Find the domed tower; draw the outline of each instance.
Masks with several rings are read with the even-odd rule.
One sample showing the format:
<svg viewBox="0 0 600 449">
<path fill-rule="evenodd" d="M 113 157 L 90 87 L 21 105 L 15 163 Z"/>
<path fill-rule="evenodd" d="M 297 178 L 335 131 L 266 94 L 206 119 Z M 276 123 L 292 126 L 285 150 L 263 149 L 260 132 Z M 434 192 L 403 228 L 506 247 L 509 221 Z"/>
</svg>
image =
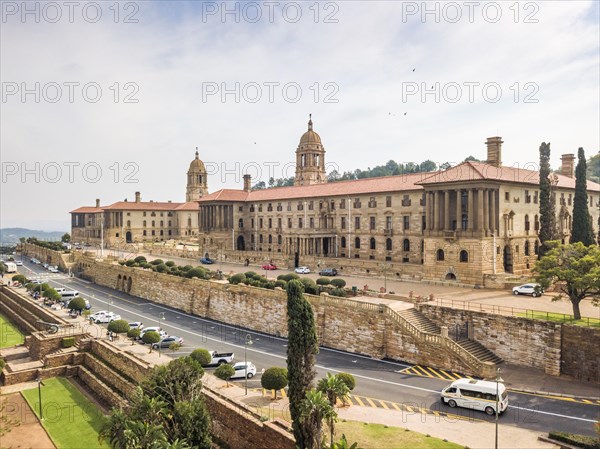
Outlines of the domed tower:
<svg viewBox="0 0 600 449">
<path fill-rule="evenodd" d="M 312 116 L 309 114 L 308 130 L 302 136 L 298 147 L 296 151 L 296 169 L 294 185 L 303 185 L 318 184 L 327 182 L 325 170 L 325 150 L 322 145 L 320 136 L 313 130 Z"/>
<path fill-rule="evenodd" d="M 198 201 L 202 197 L 208 193 L 207 182 L 207 175 L 205 165 L 199 158 L 198 148 L 196 146 L 195 158 L 191 163 L 187 175 L 186 202 Z"/>
</svg>

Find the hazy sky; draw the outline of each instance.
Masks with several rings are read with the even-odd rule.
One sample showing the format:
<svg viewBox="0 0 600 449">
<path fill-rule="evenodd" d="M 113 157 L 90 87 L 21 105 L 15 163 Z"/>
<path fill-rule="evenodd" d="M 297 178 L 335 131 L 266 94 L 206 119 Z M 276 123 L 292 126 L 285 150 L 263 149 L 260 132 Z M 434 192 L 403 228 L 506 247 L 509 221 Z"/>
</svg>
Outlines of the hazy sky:
<svg viewBox="0 0 600 449">
<path fill-rule="evenodd" d="M 240 187 L 244 170 L 267 182 L 270 170 L 275 177 L 293 175 L 291 164 L 310 112 L 325 147 L 328 166 L 341 171 L 375 166 L 389 161 L 459 161 L 470 155 L 486 159 L 485 137 L 500 135 L 504 140 L 502 160 L 507 165 L 537 163 L 539 143 L 551 141 L 553 166 L 558 166 L 560 155 L 584 147 L 590 156 L 599 150 L 599 9 L 596 1 L 498 2 L 211 2 L 75 2 L 27 3 L 2 1 L 1 66 L 2 92 L 0 134 L 2 169 L 0 227 L 22 226 L 50 230 L 69 230 L 69 210 L 92 204 L 97 197 L 106 205 L 142 191 L 142 200 L 185 201 L 185 174 L 197 146 L 210 171 L 209 190 Z"/>
</svg>

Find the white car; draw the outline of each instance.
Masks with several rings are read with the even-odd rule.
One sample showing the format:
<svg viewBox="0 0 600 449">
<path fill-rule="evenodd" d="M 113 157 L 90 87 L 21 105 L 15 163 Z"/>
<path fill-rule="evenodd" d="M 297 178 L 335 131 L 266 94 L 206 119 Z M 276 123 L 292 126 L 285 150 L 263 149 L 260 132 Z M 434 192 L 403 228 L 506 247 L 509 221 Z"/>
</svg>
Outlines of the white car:
<svg viewBox="0 0 600 449">
<path fill-rule="evenodd" d="M 105 323 L 109 323 L 116 320 L 120 320 L 121 316 L 112 312 L 108 312 L 107 314 L 97 317 L 94 321 L 96 324 Z"/>
<path fill-rule="evenodd" d="M 146 332 L 157 332 L 160 336 L 161 339 L 168 337 L 168 333 L 163 330 L 160 327 L 156 326 L 152 326 L 154 327 L 149 327 L 145 328 L 141 331 L 139 339 L 142 343 L 143 344 L 142 338 Z"/>
<path fill-rule="evenodd" d="M 534 297 L 541 296 L 544 292 L 544 291 L 540 284 L 534 283 L 529 283 L 517 287 L 513 287 L 512 291 L 514 295 L 530 295 Z"/>
<path fill-rule="evenodd" d="M 256 373 L 256 369 L 255 365 L 251 362 L 238 362 L 233 365 L 235 372 L 231 379 L 238 378 L 242 378 L 246 377 L 249 379 L 253 377 Z"/>
<path fill-rule="evenodd" d="M 298 274 L 308 274 L 311 272 L 309 268 L 304 266 L 300 267 L 298 267 L 293 271 Z"/>
<path fill-rule="evenodd" d="M 21 261 L 17 261 L 16 264 L 18 266 L 23 266 L 23 262 Z"/>
<path fill-rule="evenodd" d="M 140 329 L 140 331 L 144 328 L 143 323 L 144 322 L 131 322 L 129 323 L 130 329 Z"/>
<path fill-rule="evenodd" d="M 98 311 L 90 315 L 89 318 L 90 321 L 95 322 L 96 319 L 101 317 L 109 313 L 108 311 L 102 310 L 103 311 Z"/>
<path fill-rule="evenodd" d="M 52 272 L 53 273 L 58 273 L 59 271 L 57 266 L 50 266 L 49 268 L 48 266 L 48 271 Z"/>
</svg>

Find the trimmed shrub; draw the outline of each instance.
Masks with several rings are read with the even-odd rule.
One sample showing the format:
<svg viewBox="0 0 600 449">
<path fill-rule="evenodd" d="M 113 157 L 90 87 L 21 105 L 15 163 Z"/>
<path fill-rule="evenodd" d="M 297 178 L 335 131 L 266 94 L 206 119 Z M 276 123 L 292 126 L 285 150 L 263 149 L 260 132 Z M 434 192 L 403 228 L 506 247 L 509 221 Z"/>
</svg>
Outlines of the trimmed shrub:
<svg viewBox="0 0 600 449">
<path fill-rule="evenodd" d="M 149 262 L 154 265 L 164 264 L 164 261 L 161 259 L 155 259 Z"/>
<path fill-rule="evenodd" d="M 300 281 L 304 287 L 304 291 L 309 294 L 317 294 L 317 286 L 315 282 L 311 279 L 309 278 L 301 278 Z"/>
<path fill-rule="evenodd" d="M 218 378 L 227 382 L 235 373 L 234 369 L 231 365 L 227 364 L 222 364 L 214 371 L 214 375 Z"/>
<path fill-rule="evenodd" d="M 24 275 L 20 274 L 13 276 L 12 281 L 14 282 L 18 282 L 22 284 L 27 284 L 28 280 Z"/>
<path fill-rule="evenodd" d="M 70 310 L 74 310 L 81 311 L 85 309 L 86 304 L 84 299 L 80 297 L 78 297 L 73 299 L 69 302 L 68 307 Z"/>
<path fill-rule="evenodd" d="M 0 358 L 0 371 L 2 371 L 6 364 L 5 360 Z"/>
<path fill-rule="evenodd" d="M 152 352 L 152 345 L 159 342 L 161 338 L 158 332 L 152 331 L 148 331 L 150 332 L 145 332 L 142 338 L 142 340 L 145 344 L 149 344 L 150 346 L 150 351 L 148 352 Z"/>
<path fill-rule="evenodd" d="M 69 348 L 74 346 L 75 344 L 75 338 L 73 337 L 66 337 L 62 339 L 62 348 Z"/>
<path fill-rule="evenodd" d="M 316 280 L 316 284 L 319 285 L 323 286 L 328 285 L 331 283 L 331 280 L 328 278 L 321 277 Z"/>
<path fill-rule="evenodd" d="M 140 266 L 145 269 L 152 269 L 153 265 L 147 262 L 143 262 L 139 264 L 141 265 Z"/>
<path fill-rule="evenodd" d="M 137 256 L 136 258 L 135 256 L 134 262 L 138 263 L 145 262 L 148 260 L 143 256 Z"/>
<path fill-rule="evenodd" d="M 284 388 L 288 385 L 287 369 L 278 367 L 272 367 L 265 370 L 261 377 L 261 386 L 268 390 L 280 390 Z"/>
<path fill-rule="evenodd" d="M 186 272 L 192 269 L 193 267 L 190 265 L 186 265 L 182 267 L 179 268 L 183 271 L 187 271 Z"/>
<path fill-rule="evenodd" d="M 586 449 L 600 449 L 600 440 L 595 437 L 575 434 L 564 432 L 553 431 L 549 433 L 549 438 L 572 445 L 578 447 Z"/>
<path fill-rule="evenodd" d="M 198 362 L 204 367 L 210 364 L 212 360 L 212 358 L 209 352 L 205 349 L 199 348 L 200 349 L 195 349 L 190 355 L 190 357 Z"/>
<path fill-rule="evenodd" d="M 283 280 L 287 282 L 294 279 L 298 279 L 300 278 L 297 274 L 293 273 L 289 273 L 287 274 L 283 274 L 278 276 L 277 279 L 279 280 Z"/>
<path fill-rule="evenodd" d="M 337 374 L 336 373 L 336 377 L 340 379 L 343 383 L 345 383 L 348 388 L 350 391 L 354 390 L 354 389 L 356 385 L 356 381 L 355 377 L 351 374 L 349 373 L 341 372 Z"/>
<path fill-rule="evenodd" d="M 193 269 L 189 270 L 185 273 L 185 277 L 190 278 L 194 278 L 194 277 L 202 279 L 207 279 L 207 276 L 205 271 L 198 268 L 191 268 Z"/>
<path fill-rule="evenodd" d="M 246 280 L 246 276 L 242 273 L 238 273 L 230 277 L 229 281 L 230 283 L 235 285 L 240 283 L 244 283 Z"/>
<path fill-rule="evenodd" d="M 275 281 L 266 281 L 268 282 L 264 283 L 264 288 L 273 290 L 275 287 L 276 286 Z"/>
<path fill-rule="evenodd" d="M 108 331 L 113 332 L 119 334 L 127 333 L 128 332 L 130 328 L 129 324 L 126 320 L 120 319 L 122 320 L 115 320 L 109 323 L 108 327 Z"/>
<path fill-rule="evenodd" d="M 118 265 L 124 266 L 126 262 L 127 261 L 121 260 L 117 262 L 120 264 Z"/>
<path fill-rule="evenodd" d="M 139 338 L 141 332 L 139 328 L 130 328 L 127 332 L 127 337 L 132 339 L 132 345 L 133 345 L 136 339 Z"/>
<path fill-rule="evenodd" d="M 330 281 L 330 284 L 337 288 L 342 288 L 346 286 L 346 281 L 343 279 L 339 278 L 335 278 Z"/>
<path fill-rule="evenodd" d="M 157 264 L 156 267 L 156 271 L 160 273 L 162 273 L 168 270 L 168 267 L 164 264 Z"/>
<path fill-rule="evenodd" d="M 347 295 L 345 290 L 341 288 L 336 288 L 332 290 L 328 293 L 332 296 L 341 297 L 346 297 Z"/>
<path fill-rule="evenodd" d="M 257 273 L 252 271 L 248 271 L 243 274 L 247 277 L 245 278 L 251 278 L 251 279 L 257 276 Z"/>
<path fill-rule="evenodd" d="M 125 264 L 126 266 L 131 267 L 135 265 L 137 265 L 137 262 L 136 264 L 135 260 L 130 259 L 125 262 Z"/>
<path fill-rule="evenodd" d="M 176 265 L 174 261 L 168 261 L 164 264 L 169 267 L 174 267 Z"/>
<path fill-rule="evenodd" d="M 287 282 L 284 280 L 279 280 L 275 281 L 275 287 L 279 287 L 285 289 L 287 286 Z"/>
</svg>

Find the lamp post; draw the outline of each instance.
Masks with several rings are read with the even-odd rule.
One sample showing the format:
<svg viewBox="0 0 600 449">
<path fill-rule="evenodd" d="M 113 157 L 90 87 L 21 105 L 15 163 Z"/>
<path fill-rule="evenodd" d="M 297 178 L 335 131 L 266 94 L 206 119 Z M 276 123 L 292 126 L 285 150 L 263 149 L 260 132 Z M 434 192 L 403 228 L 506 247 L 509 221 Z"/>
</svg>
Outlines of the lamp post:
<svg viewBox="0 0 600 449">
<path fill-rule="evenodd" d="M 497 367 L 496 380 L 496 396 L 495 419 L 495 449 L 498 449 L 498 429 L 499 409 L 499 384 L 500 382 L 504 382 L 500 375 L 501 370 Z"/>
<path fill-rule="evenodd" d="M 245 338 L 244 351 L 245 376 L 245 395 L 247 395 L 248 383 L 248 378 L 247 353 L 247 346 L 252 345 L 253 343 L 252 339 L 250 334 L 246 334 Z"/>
<path fill-rule="evenodd" d="M 43 420 L 43 413 L 42 400 L 41 389 L 42 381 L 41 376 L 38 376 L 36 380 L 38 384 L 38 392 L 39 404 L 40 420 Z"/>
<path fill-rule="evenodd" d="M 160 321 L 163 320 L 164 322 L 165 318 L 165 312 L 160 312 L 158 317 L 157 322 L 159 329 L 159 337 L 160 335 Z M 161 342 L 162 338 L 161 338 L 158 343 L 158 347 L 159 359 L 161 355 L 161 346 L 162 346 Z"/>
</svg>

